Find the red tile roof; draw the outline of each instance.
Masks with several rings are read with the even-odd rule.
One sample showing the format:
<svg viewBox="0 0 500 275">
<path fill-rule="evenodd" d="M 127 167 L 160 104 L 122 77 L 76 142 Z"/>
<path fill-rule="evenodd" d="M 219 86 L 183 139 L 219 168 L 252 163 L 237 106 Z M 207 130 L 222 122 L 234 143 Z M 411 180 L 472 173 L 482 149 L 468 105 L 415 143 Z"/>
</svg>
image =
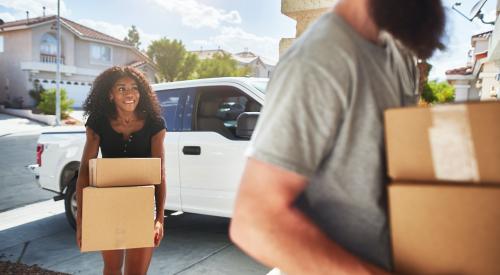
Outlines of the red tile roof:
<svg viewBox="0 0 500 275">
<path fill-rule="evenodd" d="M 126 42 L 108 35 L 95 30 L 77 23 L 68 19 L 61 17 L 61 21 L 65 24 L 80 36 L 85 38 L 117 44 L 128 47 L 133 45 Z M 55 21 L 57 16 L 53 16 L 37 17 L 33 18 L 7 22 L 0 26 L 0 32 L 12 27 L 26 26 L 26 27 L 46 22 Z"/>
<path fill-rule="evenodd" d="M 468 75 L 472 74 L 472 67 L 459 67 L 461 68 L 450 69 L 452 70 L 448 70 L 444 73 L 447 75 Z"/>
<path fill-rule="evenodd" d="M 472 38 L 489 38 L 492 34 L 493 31 L 491 30 L 489 31 L 488 31 L 481 33 L 473 35 Z"/>
</svg>

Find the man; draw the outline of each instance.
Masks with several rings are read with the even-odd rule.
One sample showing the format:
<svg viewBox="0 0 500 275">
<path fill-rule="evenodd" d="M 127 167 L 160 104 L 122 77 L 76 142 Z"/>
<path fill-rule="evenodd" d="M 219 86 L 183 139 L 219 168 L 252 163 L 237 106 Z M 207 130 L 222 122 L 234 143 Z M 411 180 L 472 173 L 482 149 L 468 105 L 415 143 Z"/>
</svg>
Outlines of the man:
<svg viewBox="0 0 500 275">
<path fill-rule="evenodd" d="M 322 16 L 283 56 L 267 88 L 266 102 L 248 152 L 249 157 L 242 180 L 230 229 L 231 239 L 252 257 L 269 266 L 275 266 L 288 274 L 383 274 L 392 269 L 385 189 L 386 185 L 383 126 L 383 110 L 392 107 L 415 104 L 418 84 L 415 57 L 428 59 L 436 48 L 442 48 L 441 37 L 443 33 L 445 18 L 441 0 L 340 0 L 332 11 Z"/>
</svg>

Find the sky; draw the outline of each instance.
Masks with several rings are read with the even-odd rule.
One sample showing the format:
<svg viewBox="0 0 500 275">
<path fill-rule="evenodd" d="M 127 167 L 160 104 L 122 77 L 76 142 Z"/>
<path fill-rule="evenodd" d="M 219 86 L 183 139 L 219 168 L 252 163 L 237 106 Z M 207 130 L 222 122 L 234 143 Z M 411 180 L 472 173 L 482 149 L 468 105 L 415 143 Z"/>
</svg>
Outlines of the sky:
<svg viewBox="0 0 500 275">
<path fill-rule="evenodd" d="M 142 43 L 141 48 L 145 49 L 152 41 L 163 37 L 181 40 L 188 50 L 213 49 L 221 48 L 234 53 L 247 49 L 268 59 L 277 61 L 279 57 L 279 42 L 281 38 L 295 37 L 295 21 L 280 13 L 281 0 L 61 0 L 61 16 L 121 39 L 125 37 L 130 26 L 134 25 L 138 28 Z M 446 70 L 466 65 L 471 35 L 490 30 L 494 27 L 480 23 L 476 18 L 472 23 L 451 9 L 456 0 L 443 0 L 447 16 L 447 26 L 445 42 L 447 50 L 436 52 L 429 62 L 434 66 L 429 78 L 444 80 Z M 41 16 L 45 5 L 47 15 L 57 14 L 57 0 L 0 0 L 0 18 L 6 22 L 26 18 L 26 10 L 30 17 Z M 496 0 L 488 0 L 483 9 L 486 21 L 492 21 L 495 17 Z M 463 0 L 459 9 L 467 15 L 477 0 Z"/>
</svg>

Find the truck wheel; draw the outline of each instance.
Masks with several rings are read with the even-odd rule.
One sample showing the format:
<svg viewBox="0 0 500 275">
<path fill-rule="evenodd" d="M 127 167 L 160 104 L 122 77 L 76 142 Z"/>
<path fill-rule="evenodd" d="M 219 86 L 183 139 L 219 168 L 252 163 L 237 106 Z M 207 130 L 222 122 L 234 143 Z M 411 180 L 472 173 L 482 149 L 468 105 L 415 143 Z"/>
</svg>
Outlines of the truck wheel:
<svg viewBox="0 0 500 275">
<path fill-rule="evenodd" d="M 76 182 L 77 178 L 76 177 L 70 181 L 66 190 L 64 199 L 65 201 L 65 211 L 66 217 L 71 227 L 76 230 L 76 220 L 77 210 L 76 189 Z"/>
</svg>

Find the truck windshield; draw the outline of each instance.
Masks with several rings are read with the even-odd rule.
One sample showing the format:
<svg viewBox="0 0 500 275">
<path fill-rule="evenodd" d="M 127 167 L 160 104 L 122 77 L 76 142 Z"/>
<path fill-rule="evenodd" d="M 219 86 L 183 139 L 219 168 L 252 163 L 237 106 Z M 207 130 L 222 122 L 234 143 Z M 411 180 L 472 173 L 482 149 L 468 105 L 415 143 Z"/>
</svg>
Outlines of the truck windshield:
<svg viewBox="0 0 500 275">
<path fill-rule="evenodd" d="M 253 86 L 259 90 L 260 92 L 265 93 L 268 82 L 268 79 L 264 80 L 253 80 L 250 82 L 252 86 Z"/>
</svg>

